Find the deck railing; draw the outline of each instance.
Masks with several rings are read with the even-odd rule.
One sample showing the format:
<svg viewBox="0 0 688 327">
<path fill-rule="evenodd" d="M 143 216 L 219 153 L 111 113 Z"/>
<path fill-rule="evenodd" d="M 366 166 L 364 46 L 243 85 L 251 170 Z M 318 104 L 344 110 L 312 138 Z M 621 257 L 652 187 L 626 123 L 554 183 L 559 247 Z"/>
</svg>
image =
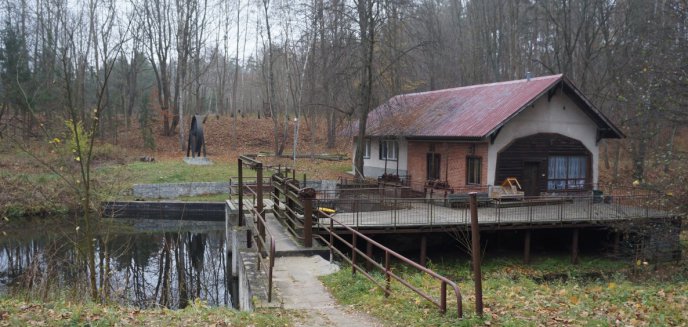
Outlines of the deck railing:
<svg viewBox="0 0 688 327">
<path fill-rule="evenodd" d="M 320 219 L 320 229 L 327 232 L 326 236 L 319 235 L 315 237 L 328 246 L 331 253 L 336 254 L 351 265 L 353 274 L 359 272 L 381 289 L 387 297 L 391 295 L 391 281 L 394 279 L 410 290 L 437 306 L 442 314 L 447 312 L 447 286 L 451 288 L 456 298 L 457 312 L 459 318 L 463 317 L 462 304 L 462 297 L 458 285 L 449 279 L 399 254 L 375 241 L 324 212 L 318 210 L 318 215 L 326 218 Z M 433 278 L 440 283 L 439 300 L 394 272 L 391 266 L 393 259 L 405 266 L 413 269 Z M 384 274 L 384 285 L 371 274 L 361 263 L 369 267 L 373 267 L 380 271 Z M 384 262 L 380 263 L 370 255 L 374 251 L 384 253 Z M 337 233 L 341 228 L 351 234 L 351 242 Z M 367 254 L 360 250 L 358 242 L 366 242 L 367 248 Z M 343 245 L 351 254 L 345 254 L 335 245 Z"/>
<path fill-rule="evenodd" d="M 518 200 L 499 200 L 493 199 L 483 202 L 479 210 L 479 223 L 496 225 L 517 224 L 557 223 L 615 221 L 650 218 L 669 218 L 674 216 L 666 198 L 656 194 L 622 195 L 616 196 L 594 195 L 585 195 L 525 197 Z M 466 225 L 470 224 L 470 214 L 467 201 L 454 201 L 450 199 L 441 199 L 378 198 L 374 199 L 337 199 L 317 200 L 314 207 L 326 207 L 336 210 L 336 217 L 344 223 L 352 227 L 390 226 L 389 227 Z"/>
</svg>

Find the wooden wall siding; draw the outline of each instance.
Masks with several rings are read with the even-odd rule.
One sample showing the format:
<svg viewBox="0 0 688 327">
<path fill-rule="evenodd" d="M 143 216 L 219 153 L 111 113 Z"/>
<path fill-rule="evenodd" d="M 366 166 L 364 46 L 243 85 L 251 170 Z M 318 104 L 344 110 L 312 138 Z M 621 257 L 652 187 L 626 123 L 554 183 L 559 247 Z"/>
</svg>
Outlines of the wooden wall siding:
<svg viewBox="0 0 688 327">
<path fill-rule="evenodd" d="M 475 156 L 482 157 L 481 172 L 481 184 L 487 185 L 487 167 L 488 143 L 461 143 L 442 142 L 408 141 L 408 170 L 414 190 L 422 191 L 427 178 L 427 154 L 432 143 L 435 147 L 435 153 L 440 154 L 441 158 L 440 173 L 440 180 L 448 182 L 450 187 L 458 189 L 466 189 L 466 157 L 469 156 L 469 149 L 472 144 L 475 144 Z"/>
<path fill-rule="evenodd" d="M 510 177 L 515 177 L 520 181 L 524 178 L 523 174 L 525 163 L 530 162 L 539 162 L 539 173 L 538 186 L 540 192 L 547 192 L 548 157 L 555 155 L 568 155 L 585 156 L 588 158 L 587 163 L 587 169 L 586 184 L 590 184 L 592 179 L 591 158 L 591 154 L 585 146 L 578 140 L 558 134 L 541 133 L 517 139 L 498 153 L 495 185 L 500 185 L 505 178 Z"/>
</svg>

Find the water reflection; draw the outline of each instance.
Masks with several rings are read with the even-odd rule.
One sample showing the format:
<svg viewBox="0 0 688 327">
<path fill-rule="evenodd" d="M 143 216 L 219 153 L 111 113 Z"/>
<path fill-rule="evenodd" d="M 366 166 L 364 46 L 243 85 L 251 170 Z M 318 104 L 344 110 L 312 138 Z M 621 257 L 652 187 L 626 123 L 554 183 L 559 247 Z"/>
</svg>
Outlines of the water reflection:
<svg viewBox="0 0 688 327">
<path fill-rule="evenodd" d="M 99 286 L 107 300 L 143 308 L 159 306 L 173 308 L 185 307 L 191 300 L 200 299 L 211 305 L 231 306 L 231 297 L 224 276 L 232 276 L 227 270 L 224 230 L 199 231 L 153 232 L 100 236 L 95 239 Z M 81 292 L 87 294 L 84 265 L 80 264 L 72 239 L 66 235 L 50 235 L 19 241 L 7 241 L 0 245 L 0 292 L 19 292 L 41 297 L 68 290 L 77 295 Z"/>
</svg>

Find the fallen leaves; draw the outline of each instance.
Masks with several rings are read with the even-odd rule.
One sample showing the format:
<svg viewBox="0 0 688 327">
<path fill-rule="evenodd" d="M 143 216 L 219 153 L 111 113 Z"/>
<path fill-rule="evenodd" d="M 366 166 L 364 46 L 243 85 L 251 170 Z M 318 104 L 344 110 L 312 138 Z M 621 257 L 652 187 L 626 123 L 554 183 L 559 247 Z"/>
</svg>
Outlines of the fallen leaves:
<svg viewBox="0 0 688 327">
<path fill-rule="evenodd" d="M 200 303 L 183 310 L 151 309 L 147 310 L 134 309 L 129 307 L 115 305 L 109 306 L 89 303 L 83 304 L 56 301 L 49 303 L 28 303 L 10 298 L 2 298 L 0 302 L 0 326 L 14 325 L 31 326 L 91 325 L 114 326 L 230 326 L 280 326 L 291 325 L 292 315 L 280 309 L 263 309 L 258 313 L 245 314 L 228 308 L 212 308 Z"/>
</svg>

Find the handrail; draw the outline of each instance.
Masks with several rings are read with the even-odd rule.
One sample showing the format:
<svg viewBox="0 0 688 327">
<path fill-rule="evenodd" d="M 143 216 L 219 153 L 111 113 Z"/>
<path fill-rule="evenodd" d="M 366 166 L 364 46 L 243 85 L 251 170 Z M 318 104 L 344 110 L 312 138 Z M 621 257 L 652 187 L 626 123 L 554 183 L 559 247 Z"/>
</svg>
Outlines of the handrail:
<svg viewBox="0 0 688 327">
<path fill-rule="evenodd" d="M 257 204 L 256 200 L 257 196 L 257 192 L 250 186 L 248 185 L 243 186 L 253 195 L 253 202 L 252 200 L 253 205 L 255 205 Z"/>
<path fill-rule="evenodd" d="M 272 280 L 276 248 L 275 244 L 275 240 L 271 233 L 267 228 L 267 225 L 262 213 L 258 212 L 256 208 L 252 207 L 250 210 L 254 218 L 255 239 L 256 237 L 259 253 L 259 262 L 258 266 L 267 274 L 268 278 L 267 282 L 268 296 L 268 302 L 271 302 L 272 296 L 272 288 L 273 280 Z M 266 267 L 263 263 L 263 255 L 265 252 L 268 257 L 268 266 Z M 265 251 L 269 239 L 269 251 Z M 264 231 L 266 237 L 263 237 L 260 231 Z"/>
<path fill-rule="evenodd" d="M 317 236 L 327 245 L 332 253 L 336 253 L 352 265 L 352 274 L 360 271 L 363 275 L 377 286 L 382 289 L 386 296 L 391 295 L 391 277 L 406 287 L 438 307 L 441 313 L 446 313 L 447 309 L 447 285 L 453 288 L 457 301 L 457 313 L 459 318 L 463 317 L 462 304 L 462 296 L 457 284 L 445 277 L 399 254 L 375 241 L 356 230 L 336 220 L 333 216 L 319 210 L 317 210 L 320 216 L 330 220 L 329 228 L 321 226 L 320 227 L 328 232 L 329 236 L 329 240 L 319 235 Z M 390 256 L 391 256 L 416 269 L 440 281 L 440 300 L 438 301 L 431 296 L 393 272 L 390 267 Z M 378 249 L 383 251 L 385 255 L 385 259 L 384 266 L 380 264 L 357 248 L 356 243 L 358 238 L 362 239 Z M 356 260 L 359 255 L 373 266 L 383 271 L 385 275 L 385 286 L 380 285 L 365 269 L 357 264 Z M 352 234 L 352 241 L 350 243 L 335 232 L 334 227 L 335 223 L 341 226 Z M 334 246 L 334 237 L 351 249 L 351 259 Z"/>
</svg>

